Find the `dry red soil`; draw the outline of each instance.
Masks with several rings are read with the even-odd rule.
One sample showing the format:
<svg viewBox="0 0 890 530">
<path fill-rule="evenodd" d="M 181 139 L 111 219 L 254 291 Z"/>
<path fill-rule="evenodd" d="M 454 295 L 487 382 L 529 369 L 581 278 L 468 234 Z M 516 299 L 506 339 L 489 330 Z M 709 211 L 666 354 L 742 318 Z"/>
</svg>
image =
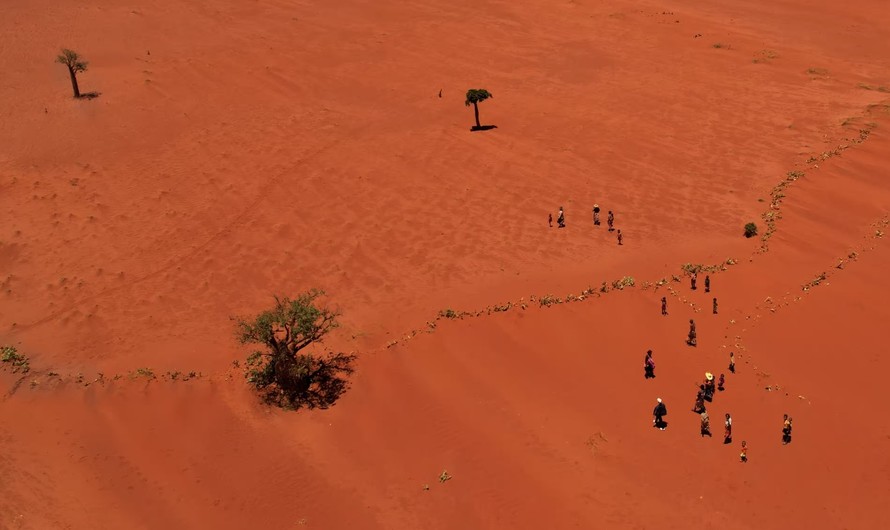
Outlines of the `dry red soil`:
<svg viewBox="0 0 890 530">
<path fill-rule="evenodd" d="M 890 11 L 883 0 L 556 1 L 172 1 L 3 0 L 0 17 L 0 344 L 13 345 L 31 361 L 28 375 L 0 369 L 0 529 L 316 528 L 320 529 L 771 528 L 877 529 L 890 527 L 890 426 L 885 417 L 890 244 Z M 248 353 L 235 343 L 231 317 L 265 310 L 275 294 L 292 295 L 313 287 L 324 288 L 344 323 L 327 345 L 359 355 L 349 391 L 329 410 L 280 411 L 262 405 L 232 363 Z M 692 402 L 704 371 L 727 374 L 727 387 L 710 406 L 714 439 L 700 437 Z M 93 100 L 73 100 L 64 67 L 52 62 L 62 45 L 91 61 L 80 88 L 101 93 Z M 482 121 L 498 128 L 475 133 L 463 93 L 478 86 L 495 95 L 480 105 Z M 685 263 L 713 266 L 711 293 L 690 290 Z M 590 221 L 593 203 L 614 211 L 625 243 Z M 669 407 L 667 430 L 652 429 L 656 396 Z M 793 442 L 781 445 L 782 414 L 795 418 Z M 734 443 L 722 444 L 723 413 L 734 417 Z M 654 350 L 657 378 L 643 379 L 645 350 Z M 564 205 L 568 227 L 548 228 L 546 219 Z M 689 318 L 697 319 L 698 347 L 684 345 Z M 748 240 L 740 232 L 751 220 L 761 234 Z M 750 444 L 748 464 L 739 463 L 740 440 Z M 199 373 L 188 381 L 170 379 L 173 371 Z M 727 373 L 729 351 L 736 352 L 737 374 Z M 631 288 L 610 287 L 624 276 L 636 280 Z M 660 297 L 668 297 L 670 315 L 660 316 Z M 711 296 L 719 297 L 719 315 L 711 314 Z M 449 307 L 462 318 L 436 318 Z M 564 302 L 543 306 L 546 294 Z"/>
</svg>

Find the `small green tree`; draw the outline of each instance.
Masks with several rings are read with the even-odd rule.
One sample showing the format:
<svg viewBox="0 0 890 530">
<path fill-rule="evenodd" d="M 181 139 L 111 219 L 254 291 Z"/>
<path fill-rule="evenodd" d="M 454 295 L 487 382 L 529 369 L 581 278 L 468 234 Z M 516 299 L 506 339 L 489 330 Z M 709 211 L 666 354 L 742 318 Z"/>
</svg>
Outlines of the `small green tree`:
<svg viewBox="0 0 890 530">
<path fill-rule="evenodd" d="M 86 71 L 88 66 L 87 62 L 81 60 L 77 53 L 69 49 L 62 49 L 61 54 L 57 56 L 56 62 L 65 65 L 68 69 L 75 99 L 81 97 L 77 80 L 77 74 Z"/>
<path fill-rule="evenodd" d="M 750 238 L 757 234 L 757 227 L 755 223 L 750 222 L 745 225 L 744 230 L 744 234 L 746 238 Z"/>
<path fill-rule="evenodd" d="M 333 403 L 347 387 L 347 381 L 342 377 L 353 372 L 354 355 L 330 352 L 320 355 L 305 352 L 306 348 L 321 343 L 325 335 L 338 326 L 337 319 L 339 313 L 316 305 L 316 300 L 325 293 L 319 290 L 312 290 L 292 299 L 275 297 L 275 306 L 250 320 L 237 319 L 238 339 L 243 344 L 261 344 L 266 348 L 254 352 L 247 359 L 245 375 L 249 383 L 263 394 L 266 401 L 292 410 L 303 406 L 325 408 Z"/>
<path fill-rule="evenodd" d="M 482 128 L 479 117 L 478 103 L 479 103 L 494 96 L 485 89 L 470 89 L 467 91 L 465 105 L 468 106 L 473 105 L 474 109 L 476 125 L 475 128 L 478 129 Z"/>
</svg>

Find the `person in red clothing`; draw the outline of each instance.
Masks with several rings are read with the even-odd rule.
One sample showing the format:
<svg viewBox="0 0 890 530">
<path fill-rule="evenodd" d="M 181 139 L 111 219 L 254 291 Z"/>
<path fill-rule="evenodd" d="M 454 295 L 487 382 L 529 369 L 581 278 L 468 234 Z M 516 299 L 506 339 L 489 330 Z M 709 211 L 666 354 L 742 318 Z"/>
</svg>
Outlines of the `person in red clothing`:
<svg viewBox="0 0 890 530">
<path fill-rule="evenodd" d="M 548 223 L 549 227 L 552 227 L 553 225 L 553 218 L 552 213 L 549 213 L 548 216 Z"/>
<path fill-rule="evenodd" d="M 705 288 L 705 292 L 708 293 L 710 292 L 710 279 L 709 275 L 706 275 L 704 282 Z"/>
<path fill-rule="evenodd" d="M 745 463 L 747 463 L 748 460 L 747 455 L 748 447 L 746 441 L 742 441 L 741 443 L 740 462 Z"/>
<path fill-rule="evenodd" d="M 666 297 L 662 297 L 661 300 L 661 313 L 664 317 L 668 315 L 667 308 L 667 302 Z"/>
<path fill-rule="evenodd" d="M 697 346 L 697 337 L 695 323 L 693 319 L 690 319 L 689 324 L 690 322 L 690 328 L 687 343 L 691 346 Z"/>
<path fill-rule="evenodd" d="M 725 390 L 724 386 L 725 380 L 724 374 L 720 374 L 720 376 L 717 385 L 717 390 L 721 392 Z"/>
<path fill-rule="evenodd" d="M 623 245 L 623 236 L 620 229 L 618 230 L 617 231 L 617 237 L 618 245 Z"/>
</svg>

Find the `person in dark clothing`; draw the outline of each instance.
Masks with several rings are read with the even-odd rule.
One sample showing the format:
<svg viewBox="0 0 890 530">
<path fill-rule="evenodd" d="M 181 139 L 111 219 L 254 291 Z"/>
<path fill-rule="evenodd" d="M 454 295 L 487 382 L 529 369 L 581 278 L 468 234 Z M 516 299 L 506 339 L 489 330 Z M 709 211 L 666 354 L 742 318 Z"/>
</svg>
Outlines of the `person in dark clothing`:
<svg viewBox="0 0 890 530">
<path fill-rule="evenodd" d="M 607 217 L 608 231 L 614 231 L 614 215 L 612 211 L 610 210 Z"/>
<path fill-rule="evenodd" d="M 687 343 L 691 346 L 697 346 L 697 337 L 695 323 L 693 319 L 690 319 L 689 324 L 690 322 L 690 328 Z"/>
<path fill-rule="evenodd" d="M 661 313 L 664 317 L 668 315 L 667 308 L 667 302 L 666 297 L 662 297 L 661 300 Z"/>
<path fill-rule="evenodd" d="M 697 272 L 693 272 L 691 275 L 690 279 L 691 287 L 692 291 L 697 289 Z"/>
<path fill-rule="evenodd" d="M 647 379 L 655 377 L 654 370 L 655 366 L 655 362 L 652 356 L 652 350 L 648 350 L 644 362 L 645 378 Z"/>
<path fill-rule="evenodd" d="M 729 370 L 731 373 L 735 373 L 735 364 L 734 353 L 730 351 L 729 357 L 730 355 Z"/>
<path fill-rule="evenodd" d="M 553 225 L 553 217 L 551 212 L 549 215 L 548 213 L 548 223 L 549 227 L 552 227 Z"/>
<path fill-rule="evenodd" d="M 694 406 L 693 411 L 698 414 L 702 413 L 706 411 L 704 400 L 704 393 L 701 389 L 697 394 Z"/>
<path fill-rule="evenodd" d="M 601 224 L 600 221 L 599 215 L 600 211 L 600 206 L 599 208 L 598 204 L 594 204 L 593 209 L 593 221 L 595 226 L 599 226 Z"/>
<path fill-rule="evenodd" d="M 724 387 L 725 379 L 724 374 L 720 374 L 719 379 L 717 385 L 717 390 L 721 392 L 725 390 Z"/>
<path fill-rule="evenodd" d="M 716 297 L 714 297 L 712 306 L 713 306 L 712 310 L 714 315 L 718 314 L 718 302 Z"/>
<path fill-rule="evenodd" d="M 704 282 L 705 288 L 705 292 L 708 293 L 710 292 L 710 280 L 709 275 L 706 275 Z"/>
<path fill-rule="evenodd" d="M 713 374 L 712 375 L 709 371 L 706 375 L 706 379 L 703 386 L 704 388 L 704 399 L 709 402 L 713 401 L 713 397 L 715 390 L 715 386 Z"/>
<path fill-rule="evenodd" d="M 617 232 L 617 237 L 618 245 L 623 245 L 623 238 L 620 228 Z"/>
<path fill-rule="evenodd" d="M 706 436 L 711 437 L 709 417 L 707 412 L 702 412 L 700 416 L 701 416 L 701 435 L 702 437 Z"/>
<path fill-rule="evenodd" d="M 653 423 L 655 427 L 661 430 L 665 430 L 666 424 L 662 418 L 667 415 L 667 410 L 661 398 L 657 398 L 657 404 L 653 411 L 654 418 Z"/>
<path fill-rule="evenodd" d="M 724 444 L 730 444 L 732 441 L 732 419 L 730 414 L 726 412 L 725 417 Z"/>
<path fill-rule="evenodd" d="M 565 226 L 565 222 L 564 211 L 563 207 L 560 207 L 559 210 L 557 218 L 557 223 L 559 228 L 564 228 Z"/>
</svg>

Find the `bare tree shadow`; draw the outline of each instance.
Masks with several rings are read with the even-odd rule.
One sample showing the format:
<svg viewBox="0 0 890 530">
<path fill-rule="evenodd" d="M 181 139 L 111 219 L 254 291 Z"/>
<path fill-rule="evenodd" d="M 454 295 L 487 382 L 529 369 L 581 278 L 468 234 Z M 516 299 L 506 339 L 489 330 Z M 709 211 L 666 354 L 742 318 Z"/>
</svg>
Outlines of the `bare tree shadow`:
<svg viewBox="0 0 890 530">
<path fill-rule="evenodd" d="M 482 131 L 484 131 L 497 128 L 497 125 L 484 125 L 480 126 L 474 126 L 470 128 L 471 132 Z"/>
<path fill-rule="evenodd" d="M 298 410 L 302 408 L 314 409 L 318 408 L 325 409 L 334 404 L 349 387 L 349 381 L 345 378 L 354 372 L 353 364 L 357 356 L 353 354 L 337 353 L 323 357 L 310 357 L 310 365 L 305 365 L 309 372 L 296 374 L 292 378 L 288 378 L 289 384 L 287 388 L 275 384 L 268 386 L 264 393 L 265 401 L 289 410 Z"/>
<path fill-rule="evenodd" d="M 101 93 L 97 91 L 92 91 L 90 92 L 82 93 L 79 97 L 78 99 L 82 99 L 91 100 L 97 98 L 101 95 Z"/>
<path fill-rule="evenodd" d="M 327 408 L 335 403 L 339 398 L 349 387 L 349 381 L 345 378 L 354 372 L 353 364 L 356 358 L 355 354 L 347 354 L 339 353 L 321 361 L 319 370 L 314 375 L 312 383 L 303 397 L 303 405 L 309 408 Z"/>
</svg>

